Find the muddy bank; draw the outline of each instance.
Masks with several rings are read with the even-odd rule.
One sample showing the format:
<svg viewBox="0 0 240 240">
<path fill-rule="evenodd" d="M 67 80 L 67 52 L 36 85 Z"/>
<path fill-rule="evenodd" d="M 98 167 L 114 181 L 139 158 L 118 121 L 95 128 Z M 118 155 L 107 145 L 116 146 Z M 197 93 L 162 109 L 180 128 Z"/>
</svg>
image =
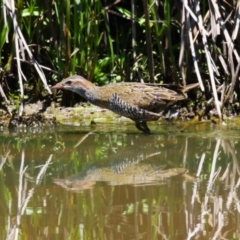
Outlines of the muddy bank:
<svg viewBox="0 0 240 240">
<path fill-rule="evenodd" d="M 59 124 L 79 126 L 88 126 L 92 124 L 109 123 L 113 123 L 117 124 L 128 123 L 132 122 L 130 119 L 120 116 L 106 109 L 103 109 L 96 106 L 85 103 L 76 107 L 55 107 L 54 103 L 47 107 L 44 106 L 44 102 L 39 102 L 32 104 L 26 104 L 24 109 L 24 113 L 22 116 L 18 116 L 18 114 L 9 114 L 7 110 L 0 109 L 0 129 L 9 128 L 28 128 L 26 127 L 39 128 L 45 126 L 55 125 Z M 217 122 L 218 120 L 216 113 L 214 109 L 208 111 L 203 109 L 200 111 L 195 111 L 191 106 L 185 107 L 178 107 L 177 105 L 172 107 L 164 113 L 162 118 L 157 121 L 185 121 L 193 119 L 197 121 L 206 120 Z M 232 114 L 227 113 L 225 116 L 225 121 L 231 120 L 234 116 L 233 112 Z M 234 118 L 235 120 L 239 118 Z"/>
</svg>

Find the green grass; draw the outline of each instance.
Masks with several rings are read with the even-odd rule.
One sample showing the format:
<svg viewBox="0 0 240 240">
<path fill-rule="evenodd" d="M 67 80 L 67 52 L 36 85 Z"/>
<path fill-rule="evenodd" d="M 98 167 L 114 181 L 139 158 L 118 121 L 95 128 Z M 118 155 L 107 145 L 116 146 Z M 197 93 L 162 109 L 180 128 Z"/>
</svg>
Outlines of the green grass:
<svg viewBox="0 0 240 240">
<path fill-rule="evenodd" d="M 100 85 L 120 81 L 139 81 L 140 74 L 146 82 L 151 80 L 152 73 L 156 82 L 171 83 L 173 82 L 183 84 L 197 81 L 196 71 L 199 71 L 207 92 L 206 96 L 214 94 L 212 105 L 217 105 L 221 97 L 221 91 L 215 90 L 225 82 L 226 90 L 223 94 L 223 103 L 239 101 L 239 88 L 235 87 L 236 83 L 235 78 L 238 74 L 237 66 L 239 51 L 235 46 L 238 42 L 237 33 L 232 41 L 230 37 L 234 32 L 238 33 L 238 25 L 232 24 L 237 22 L 237 15 L 228 15 L 233 11 L 238 11 L 239 6 L 218 2 L 218 9 L 214 10 L 214 6 L 210 6 L 208 1 L 199 2 L 199 12 L 196 5 L 184 9 L 180 1 L 177 5 L 172 1 L 148 1 L 149 26 L 146 25 L 143 3 L 138 1 L 113 3 L 112 5 L 106 6 L 104 1 L 87 0 L 79 1 L 43 2 L 39 0 L 17 0 L 16 5 L 16 21 L 23 34 L 17 43 L 14 37 L 13 17 L 6 11 L 6 23 L 4 19 L 4 13 L 0 17 L 0 62 L 1 70 L 0 74 L 1 80 L 0 85 L 8 100 L 13 95 L 17 95 L 16 90 L 22 87 L 19 83 L 20 73 L 26 77 L 27 82 L 23 83 L 30 101 L 32 96 L 41 96 L 47 86 L 55 83 L 64 77 L 77 73 L 82 75 Z M 37 70 L 31 65 L 33 57 L 26 52 L 28 47 L 37 62 L 48 69 Z M 150 45 L 145 33 L 150 29 L 152 50 L 149 54 Z M 219 11 L 220 23 L 210 18 Z M 191 40 L 195 49 L 196 55 L 194 60 L 190 48 Z M 153 69 L 149 68 L 149 56 L 153 57 Z M 20 64 L 16 64 L 16 51 L 19 51 Z M 39 77 L 40 71 L 43 71 L 48 81 L 46 84 L 43 75 Z M 206 43 L 203 42 L 203 34 L 210 32 L 206 37 Z M 20 102 L 24 100 L 24 94 L 21 89 Z M 212 84 L 209 85 L 209 74 L 212 70 L 214 72 L 210 77 Z M 27 47 L 20 44 L 24 37 Z M 180 49 L 183 49 L 181 61 L 179 62 Z M 8 8 L 7 1 L 4 0 L 2 4 Z M 134 52 L 132 42 L 133 38 L 135 42 Z M 227 42 L 226 49 L 221 42 Z M 36 92 L 33 94 L 27 89 L 31 89 Z M 214 31 L 219 28 L 219 35 Z M 132 15 L 133 3 L 135 11 Z M 193 41 L 188 37 L 191 33 Z M 135 25 L 131 26 L 134 18 Z M 205 23 L 201 24 L 201 17 Z M 224 16 L 230 16 L 227 20 Z M 131 34 L 135 31 L 135 37 Z M 207 60 L 210 56 L 211 60 Z"/>
</svg>

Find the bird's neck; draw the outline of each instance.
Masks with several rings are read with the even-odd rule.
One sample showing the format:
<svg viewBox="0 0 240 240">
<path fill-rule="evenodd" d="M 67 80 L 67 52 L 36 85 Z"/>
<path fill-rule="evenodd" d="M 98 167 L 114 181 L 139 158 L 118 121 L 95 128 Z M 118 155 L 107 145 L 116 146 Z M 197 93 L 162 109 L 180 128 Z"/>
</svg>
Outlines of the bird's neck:
<svg viewBox="0 0 240 240">
<path fill-rule="evenodd" d="M 84 98 L 91 103 L 97 105 L 96 103 L 99 101 L 99 87 L 92 84 L 91 85 L 85 86 L 78 86 L 71 90 L 78 94 L 82 97 Z"/>
<path fill-rule="evenodd" d="M 83 84 L 77 86 L 73 89 L 70 89 L 81 96 L 91 103 L 97 106 L 104 108 L 108 108 L 108 92 L 104 90 L 104 87 L 100 87 L 93 84 L 89 82 L 87 82 L 87 83 L 83 85 Z"/>
<path fill-rule="evenodd" d="M 95 103 L 98 101 L 99 97 L 99 87 L 95 86 L 90 87 L 92 88 L 85 89 L 85 99 L 87 99 L 90 103 L 98 105 Z"/>
<path fill-rule="evenodd" d="M 86 89 L 86 90 L 84 94 L 86 95 L 82 96 L 91 103 L 97 106 L 104 108 L 108 108 L 109 102 L 109 98 L 108 100 L 109 93 L 107 91 L 106 92 L 104 87 L 100 87 L 93 85 L 95 86 L 90 89 Z"/>
</svg>

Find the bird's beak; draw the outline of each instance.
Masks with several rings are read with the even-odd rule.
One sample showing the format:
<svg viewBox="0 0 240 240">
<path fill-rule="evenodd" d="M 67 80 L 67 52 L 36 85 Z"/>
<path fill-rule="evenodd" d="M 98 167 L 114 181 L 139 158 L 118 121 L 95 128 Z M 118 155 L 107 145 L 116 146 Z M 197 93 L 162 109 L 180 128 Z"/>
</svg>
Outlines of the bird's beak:
<svg viewBox="0 0 240 240">
<path fill-rule="evenodd" d="M 64 88 L 64 84 L 60 82 L 61 83 L 58 83 L 55 85 L 50 88 L 54 90 L 57 89 L 63 89 Z"/>
</svg>

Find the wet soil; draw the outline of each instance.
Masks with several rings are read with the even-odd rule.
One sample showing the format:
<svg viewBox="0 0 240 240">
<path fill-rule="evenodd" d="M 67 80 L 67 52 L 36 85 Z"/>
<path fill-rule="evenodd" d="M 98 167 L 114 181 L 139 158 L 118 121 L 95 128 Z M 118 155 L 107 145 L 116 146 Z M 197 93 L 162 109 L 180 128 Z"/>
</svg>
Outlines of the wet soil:
<svg viewBox="0 0 240 240">
<path fill-rule="evenodd" d="M 0 129 L 9 128 L 23 128 L 27 127 L 38 128 L 45 126 L 60 124 L 80 126 L 81 125 L 87 126 L 92 124 L 105 123 L 126 123 L 131 122 L 131 120 L 116 114 L 106 109 L 103 109 L 87 103 L 82 103 L 75 107 L 57 107 L 53 101 L 47 107 L 44 101 L 38 101 L 38 102 L 25 105 L 23 115 L 19 116 L 17 112 L 12 114 L 8 113 L 11 112 L 0 108 Z M 162 118 L 157 121 L 167 121 L 181 120 L 185 121 L 193 119 L 197 121 L 205 120 L 209 120 L 213 122 L 218 122 L 217 112 L 212 106 L 193 106 L 189 103 L 182 106 L 178 104 L 174 105 L 166 111 L 164 113 Z M 234 108 L 229 109 L 224 109 L 224 115 L 225 119 L 228 119 L 238 115 Z"/>
</svg>

